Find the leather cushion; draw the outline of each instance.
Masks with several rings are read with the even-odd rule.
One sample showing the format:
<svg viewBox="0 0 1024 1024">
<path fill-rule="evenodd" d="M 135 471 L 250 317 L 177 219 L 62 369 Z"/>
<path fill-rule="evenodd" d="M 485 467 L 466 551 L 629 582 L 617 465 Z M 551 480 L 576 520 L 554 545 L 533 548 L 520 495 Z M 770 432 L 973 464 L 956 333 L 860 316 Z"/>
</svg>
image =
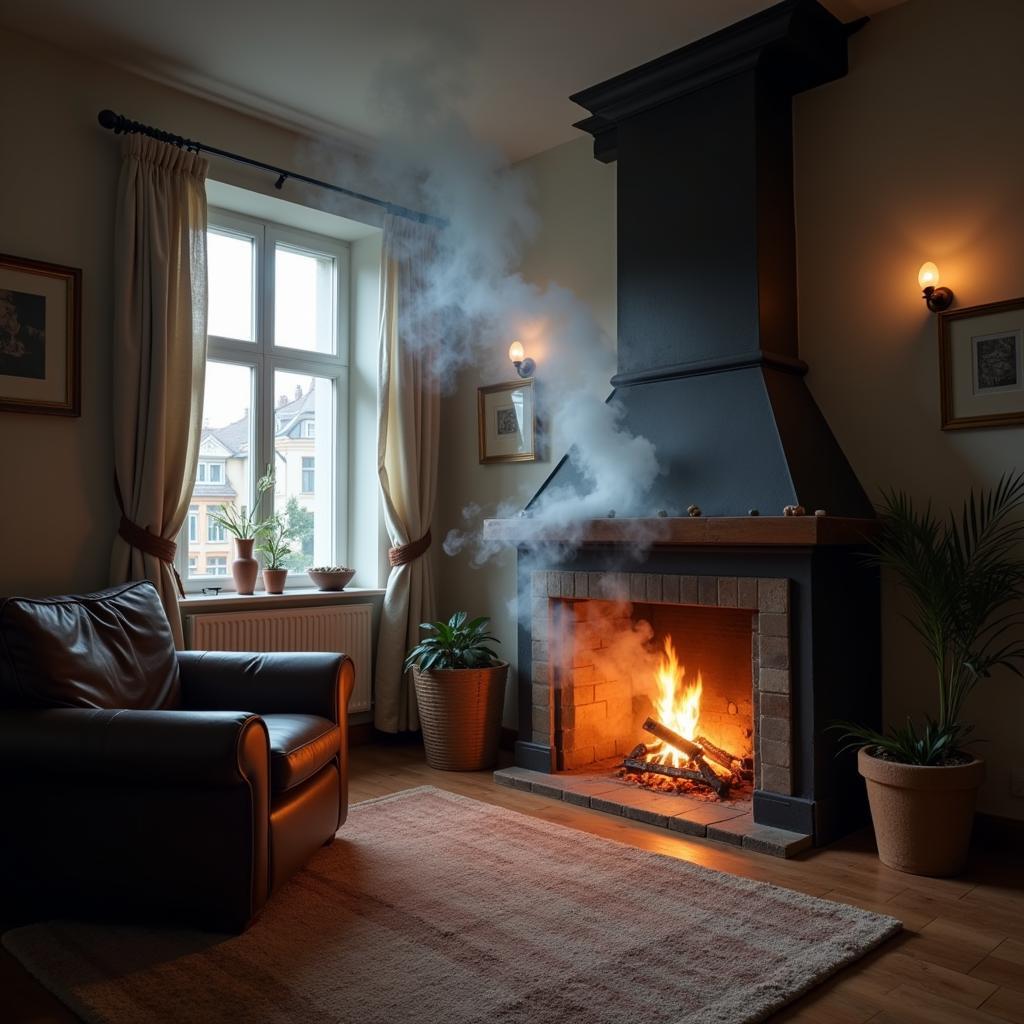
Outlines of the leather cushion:
<svg viewBox="0 0 1024 1024">
<path fill-rule="evenodd" d="M 149 581 L 122 585 L 91 594 L 40 599 L 13 597 L 0 601 L 0 706 L 44 708 L 64 707 L 147 710 L 174 709 L 180 705 L 180 674 L 170 628 L 157 591 Z"/>
<path fill-rule="evenodd" d="M 268 714 L 262 716 L 269 734 L 271 759 L 271 790 L 275 793 L 285 792 L 309 778 L 339 753 L 341 733 L 339 727 L 327 719 L 315 715 L 293 714 Z"/>
</svg>

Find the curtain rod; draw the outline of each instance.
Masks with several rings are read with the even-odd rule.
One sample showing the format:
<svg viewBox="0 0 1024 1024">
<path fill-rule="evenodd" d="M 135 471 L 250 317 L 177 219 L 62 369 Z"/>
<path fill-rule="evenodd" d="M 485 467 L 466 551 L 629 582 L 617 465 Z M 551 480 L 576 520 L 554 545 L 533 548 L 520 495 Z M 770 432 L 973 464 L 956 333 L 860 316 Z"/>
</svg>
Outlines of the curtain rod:
<svg viewBox="0 0 1024 1024">
<path fill-rule="evenodd" d="M 439 217 L 409 208 L 335 184 L 269 164 L 252 158 L 195 141 L 130 119 L 107 109 L 100 111 L 97 118 L 100 125 L 116 134 L 141 134 L 178 147 L 198 152 L 206 152 L 225 159 L 262 169 L 277 174 L 275 188 L 281 190 L 286 180 L 291 179 L 341 194 L 384 209 L 389 213 L 411 220 L 443 227 L 447 222 Z"/>
</svg>

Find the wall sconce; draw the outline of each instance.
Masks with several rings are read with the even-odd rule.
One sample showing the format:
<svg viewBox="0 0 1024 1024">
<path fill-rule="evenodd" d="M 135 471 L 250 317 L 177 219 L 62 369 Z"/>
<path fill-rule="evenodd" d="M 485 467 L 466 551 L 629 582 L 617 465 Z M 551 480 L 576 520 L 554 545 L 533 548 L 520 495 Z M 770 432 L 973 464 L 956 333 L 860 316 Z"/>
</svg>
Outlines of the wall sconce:
<svg viewBox="0 0 1024 1024">
<path fill-rule="evenodd" d="M 509 358 L 515 367 L 518 374 L 521 378 L 528 378 L 532 376 L 536 366 L 535 361 L 531 358 L 526 358 L 523 345 L 518 341 L 514 341 L 510 346 L 508 352 Z"/>
<path fill-rule="evenodd" d="M 920 268 L 918 278 L 919 285 L 922 289 L 924 298 L 929 310 L 933 312 L 940 312 L 946 310 L 951 304 L 954 297 L 952 292 L 948 287 L 938 287 L 939 273 L 936 263 L 926 262 Z"/>
</svg>

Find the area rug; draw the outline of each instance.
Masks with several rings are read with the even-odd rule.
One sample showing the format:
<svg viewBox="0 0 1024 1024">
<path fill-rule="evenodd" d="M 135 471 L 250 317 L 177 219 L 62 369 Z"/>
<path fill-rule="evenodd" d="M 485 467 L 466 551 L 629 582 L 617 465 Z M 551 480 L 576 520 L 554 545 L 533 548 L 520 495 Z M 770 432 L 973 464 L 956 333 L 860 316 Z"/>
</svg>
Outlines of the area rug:
<svg viewBox="0 0 1024 1024">
<path fill-rule="evenodd" d="M 291 1024 L 408 1024 L 744 1024 L 762 1019 L 900 930 L 897 920 L 640 850 L 426 786 L 354 805 L 337 841 L 275 895 L 256 923 L 242 936 L 65 922 L 32 925 L 6 933 L 3 944 L 30 972 L 83 1019 L 100 1024 Z"/>
</svg>

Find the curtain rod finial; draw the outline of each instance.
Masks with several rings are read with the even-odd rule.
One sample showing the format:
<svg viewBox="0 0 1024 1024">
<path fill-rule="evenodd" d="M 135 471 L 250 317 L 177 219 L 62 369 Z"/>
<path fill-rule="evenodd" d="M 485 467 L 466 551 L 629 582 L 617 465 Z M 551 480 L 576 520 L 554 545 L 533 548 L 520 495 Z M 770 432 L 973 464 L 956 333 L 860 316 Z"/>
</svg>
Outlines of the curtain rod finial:
<svg viewBox="0 0 1024 1024">
<path fill-rule="evenodd" d="M 112 130 L 116 128 L 120 118 L 112 110 L 104 109 L 99 112 L 97 118 L 99 124 L 106 129 Z"/>
</svg>

